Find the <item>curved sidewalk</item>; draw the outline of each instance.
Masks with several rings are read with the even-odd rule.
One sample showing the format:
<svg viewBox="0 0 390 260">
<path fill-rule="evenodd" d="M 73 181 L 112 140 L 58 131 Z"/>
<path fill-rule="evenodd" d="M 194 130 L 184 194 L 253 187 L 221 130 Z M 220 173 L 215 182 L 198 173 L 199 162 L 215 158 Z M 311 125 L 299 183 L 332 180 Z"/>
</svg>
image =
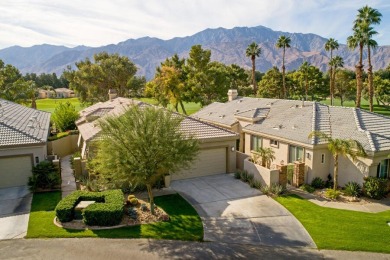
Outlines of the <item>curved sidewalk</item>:
<svg viewBox="0 0 390 260">
<path fill-rule="evenodd" d="M 390 210 L 390 198 L 384 199 L 378 202 L 374 201 L 369 201 L 369 203 L 362 204 L 354 203 L 349 203 L 333 201 L 328 200 L 319 197 L 297 188 L 291 187 L 288 191 L 299 196 L 317 205 L 324 207 L 339 209 L 349 210 L 356 211 L 372 213 L 376 213 L 385 211 Z"/>
</svg>

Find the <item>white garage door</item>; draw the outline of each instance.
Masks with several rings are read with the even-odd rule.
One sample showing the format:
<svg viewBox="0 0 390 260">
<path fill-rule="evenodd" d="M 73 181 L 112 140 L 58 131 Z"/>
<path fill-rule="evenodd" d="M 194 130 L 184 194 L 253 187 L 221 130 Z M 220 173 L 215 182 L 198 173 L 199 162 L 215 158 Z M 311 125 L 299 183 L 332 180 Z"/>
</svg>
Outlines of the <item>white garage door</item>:
<svg viewBox="0 0 390 260">
<path fill-rule="evenodd" d="M 227 163 L 226 154 L 226 148 L 218 148 L 214 149 L 208 149 L 200 150 L 198 157 L 194 162 L 190 169 L 183 170 L 172 176 L 173 181 L 174 180 L 192 178 L 197 177 L 211 175 L 215 174 L 226 173 L 226 167 Z"/>
<path fill-rule="evenodd" d="M 0 158 L 0 188 L 19 186 L 26 185 L 28 181 L 28 177 L 32 175 L 32 162 L 30 156 L 23 156 L 19 157 Z"/>
</svg>

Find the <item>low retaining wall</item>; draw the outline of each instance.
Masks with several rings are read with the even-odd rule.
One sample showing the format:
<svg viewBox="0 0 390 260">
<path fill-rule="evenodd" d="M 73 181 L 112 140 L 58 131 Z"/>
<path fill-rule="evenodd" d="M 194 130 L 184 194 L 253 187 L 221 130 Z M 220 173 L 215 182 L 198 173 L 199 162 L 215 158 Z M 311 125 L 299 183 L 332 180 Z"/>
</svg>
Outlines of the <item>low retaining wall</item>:
<svg viewBox="0 0 390 260">
<path fill-rule="evenodd" d="M 262 185 L 266 185 L 270 186 L 273 184 L 279 184 L 279 170 L 276 169 L 274 170 L 269 169 L 253 163 L 249 161 L 249 158 L 248 158 L 244 160 L 244 168 L 248 173 L 253 175 L 255 180 L 260 181 Z"/>
<path fill-rule="evenodd" d="M 48 142 L 47 147 L 47 153 L 48 155 L 53 154 L 58 155 L 56 156 L 63 157 L 72 154 L 78 150 L 77 142 L 78 140 L 78 135 L 69 135 L 67 136 L 56 140 L 50 141 Z"/>
<path fill-rule="evenodd" d="M 250 156 L 246 154 L 238 151 L 236 151 L 236 168 L 240 170 L 244 170 L 244 160 L 248 158 Z"/>
</svg>

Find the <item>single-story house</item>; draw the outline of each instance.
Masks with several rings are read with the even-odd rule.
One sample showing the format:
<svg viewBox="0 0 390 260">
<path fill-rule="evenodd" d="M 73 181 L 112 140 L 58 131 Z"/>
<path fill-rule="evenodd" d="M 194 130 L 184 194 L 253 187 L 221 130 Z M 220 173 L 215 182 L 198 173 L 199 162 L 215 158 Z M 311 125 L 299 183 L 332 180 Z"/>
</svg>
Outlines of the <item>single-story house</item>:
<svg viewBox="0 0 390 260">
<path fill-rule="evenodd" d="M 305 182 L 310 183 L 315 176 L 326 180 L 329 174 L 333 175 L 333 157 L 327 148 L 327 144 L 315 138 L 308 139 L 308 135 L 313 131 L 319 131 L 324 132 L 333 138 L 352 139 L 359 141 L 363 146 L 367 154 L 366 158 L 359 158 L 354 162 L 346 157 L 340 157 L 339 162 L 339 184 L 344 185 L 351 180 L 362 184 L 365 176 L 376 176 L 390 179 L 390 118 L 385 116 L 354 108 L 329 106 L 314 102 L 294 100 L 241 97 L 238 97 L 236 90 L 229 90 L 228 95 L 229 101 L 225 103 L 214 102 L 191 116 L 200 120 L 220 126 L 240 134 L 240 139 L 237 149 L 249 156 L 259 147 L 270 147 L 275 153 L 274 165 L 280 165 L 300 161 L 305 163 Z"/>
<path fill-rule="evenodd" d="M 197 159 L 190 169 L 184 169 L 178 174 L 174 174 L 172 179 L 182 179 L 216 174 L 236 171 L 236 153 L 235 148 L 238 135 L 232 131 L 200 121 L 190 117 L 184 117 L 182 124 L 182 130 L 193 133 L 200 142 L 200 152 Z M 78 144 L 81 149 L 82 157 L 84 159 L 88 158 L 90 143 L 98 136 L 100 129 L 97 124 L 96 120 L 111 115 L 120 115 L 124 113 L 129 106 L 149 106 L 151 105 L 136 100 L 114 96 L 112 93 L 108 102 L 100 102 L 93 105 L 80 111 L 80 118 L 75 122 L 80 133 L 79 137 Z"/>
<path fill-rule="evenodd" d="M 75 97 L 75 94 L 73 90 L 66 88 L 57 88 L 56 90 L 55 88 L 56 97 L 59 98 L 70 98 Z"/>
<path fill-rule="evenodd" d="M 50 119 L 50 113 L 29 108 L 6 100 L 0 99 L 0 188 L 27 185 L 28 177 L 32 175 L 32 167 L 47 158 L 47 139 L 49 135 Z"/>
<path fill-rule="evenodd" d="M 51 98 L 56 97 L 56 92 L 55 94 L 54 90 L 39 89 L 38 92 L 38 98 L 40 99 Z"/>
</svg>

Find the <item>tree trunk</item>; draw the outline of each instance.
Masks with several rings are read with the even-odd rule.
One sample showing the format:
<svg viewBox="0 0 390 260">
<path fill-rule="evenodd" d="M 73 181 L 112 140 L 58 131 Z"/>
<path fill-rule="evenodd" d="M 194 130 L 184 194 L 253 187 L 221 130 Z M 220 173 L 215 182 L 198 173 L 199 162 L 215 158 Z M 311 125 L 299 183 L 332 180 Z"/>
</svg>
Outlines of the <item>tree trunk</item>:
<svg viewBox="0 0 390 260">
<path fill-rule="evenodd" d="M 344 100 L 342 95 L 340 95 L 340 99 L 341 105 L 342 107 L 343 105 Z"/>
<path fill-rule="evenodd" d="M 379 100 L 376 96 L 376 100 L 378 107 L 380 105 Z"/>
<path fill-rule="evenodd" d="M 336 190 L 337 190 L 338 186 L 338 155 L 336 155 L 338 154 L 334 155 L 334 184 L 333 189 Z"/>
<path fill-rule="evenodd" d="M 283 97 L 285 100 L 287 96 L 287 92 L 285 80 L 285 46 L 283 49 L 282 69 L 282 73 L 283 89 Z"/>
<path fill-rule="evenodd" d="M 373 106 L 373 96 L 374 92 L 373 85 L 373 75 L 372 70 L 371 57 L 371 53 L 370 46 L 368 46 L 368 73 L 369 91 L 369 106 L 370 112 L 372 112 L 374 111 Z"/>
<path fill-rule="evenodd" d="M 333 101 L 334 97 L 334 93 L 333 92 L 334 88 L 332 84 L 333 84 L 332 77 L 333 66 L 330 66 L 329 72 L 330 78 L 330 94 L 331 102 L 330 102 L 332 106 L 334 105 Z M 332 61 L 332 48 L 330 51 L 330 61 Z"/>
<path fill-rule="evenodd" d="M 254 55 L 251 57 L 252 61 L 252 80 L 254 93 L 255 97 L 257 94 L 257 88 L 255 74 L 255 57 Z"/>
<path fill-rule="evenodd" d="M 308 80 L 306 75 L 305 82 L 305 102 L 308 98 Z"/>
<path fill-rule="evenodd" d="M 181 99 L 179 102 L 181 107 L 184 114 L 187 115 L 187 112 L 186 111 L 183 103 Z"/>
<path fill-rule="evenodd" d="M 361 42 L 359 45 L 359 52 L 360 54 L 359 61 L 358 65 L 356 65 L 357 88 L 356 103 L 356 107 L 359 108 L 361 107 L 361 95 L 363 82 L 362 81 L 362 72 L 363 66 L 362 62 L 363 50 L 363 45 Z"/>
<path fill-rule="evenodd" d="M 37 107 L 35 97 L 32 97 L 31 102 L 31 108 L 36 109 Z"/>
<path fill-rule="evenodd" d="M 331 68 L 332 73 L 331 76 L 331 104 L 333 107 L 334 103 L 334 100 L 335 86 L 336 69 L 337 68 Z"/>
<path fill-rule="evenodd" d="M 151 214 L 153 215 L 155 214 L 154 209 L 154 199 L 152 191 L 152 187 L 151 184 L 146 184 L 147 189 L 148 193 L 150 206 Z"/>
<path fill-rule="evenodd" d="M 178 111 L 179 113 L 178 107 L 178 103 L 177 101 L 174 105 L 174 107 L 177 113 Z"/>
</svg>

